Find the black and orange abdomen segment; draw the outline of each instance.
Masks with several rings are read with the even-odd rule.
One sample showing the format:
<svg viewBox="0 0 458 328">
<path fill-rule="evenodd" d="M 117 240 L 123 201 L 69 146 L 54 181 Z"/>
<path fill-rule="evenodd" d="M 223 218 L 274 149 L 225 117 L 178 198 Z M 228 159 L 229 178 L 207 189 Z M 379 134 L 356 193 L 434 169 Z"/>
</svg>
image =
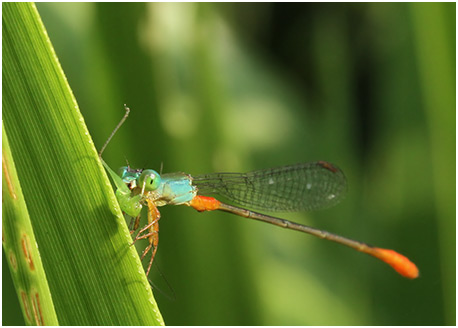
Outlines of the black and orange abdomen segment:
<svg viewBox="0 0 458 328">
<path fill-rule="evenodd" d="M 221 202 L 216 199 L 212 197 L 203 196 L 197 195 L 191 200 L 190 205 L 192 207 L 198 211 L 200 212 L 205 211 L 209 211 L 218 210 L 220 207 Z"/>
</svg>

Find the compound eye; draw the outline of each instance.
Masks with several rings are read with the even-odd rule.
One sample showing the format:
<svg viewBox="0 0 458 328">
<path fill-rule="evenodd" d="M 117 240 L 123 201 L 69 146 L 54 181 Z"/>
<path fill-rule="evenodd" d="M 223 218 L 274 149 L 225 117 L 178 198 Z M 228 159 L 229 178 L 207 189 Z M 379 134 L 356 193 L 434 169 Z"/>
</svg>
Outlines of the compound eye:
<svg viewBox="0 0 458 328">
<path fill-rule="evenodd" d="M 126 166 L 122 166 L 124 167 L 120 167 L 118 170 L 118 175 L 122 178 L 124 178 L 128 171 L 128 167 Z"/>
<path fill-rule="evenodd" d="M 152 170 L 144 170 L 141 175 L 139 179 L 139 187 L 143 189 L 143 185 L 146 191 L 152 191 L 158 188 L 161 182 L 161 180 L 160 176 L 156 171 Z"/>
</svg>

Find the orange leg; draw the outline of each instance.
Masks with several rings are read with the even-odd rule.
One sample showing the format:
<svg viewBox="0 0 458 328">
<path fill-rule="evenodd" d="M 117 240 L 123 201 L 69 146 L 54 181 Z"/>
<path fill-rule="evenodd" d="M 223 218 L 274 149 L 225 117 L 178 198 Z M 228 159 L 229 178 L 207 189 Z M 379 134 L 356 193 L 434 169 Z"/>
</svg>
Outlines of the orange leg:
<svg viewBox="0 0 458 328">
<path fill-rule="evenodd" d="M 139 215 L 135 218 L 136 219 L 132 218 L 130 223 L 129 226 L 131 236 L 136 230 L 137 230 L 139 226 L 140 220 L 141 215 Z M 133 229 L 132 227 L 133 225 Z"/>
<path fill-rule="evenodd" d="M 148 208 L 148 224 L 139 231 L 136 237 L 133 241 L 133 243 L 140 239 L 148 238 L 150 244 L 146 247 L 141 256 L 141 260 L 143 260 L 147 253 L 152 249 L 152 255 L 148 267 L 146 274 L 147 276 L 149 273 L 152 265 L 157 249 L 159 237 L 158 232 L 159 234 L 159 225 L 160 213 L 157 208 L 151 200 L 147 200 Z M 142 235 L 141 234 L 148 230 L 148 232 Z"/>
<path fill-rule="evenodd" d="M 159 219 L 159 218 L 156 220 L 154 220 L 150 222 L 140 230 L 137 234 L 137 235 L 133 241 L 132 246 L 137 240 L 144 239 L 151 237 L 154 233 L 154 226 L 157 222 Z M 150 231 L 142 235 L 142 233 L 146 231 L 147 230 L 149 230 Z M 150 214 L 151 213 L 148 213 L 148 217 Z"/>
</svg>

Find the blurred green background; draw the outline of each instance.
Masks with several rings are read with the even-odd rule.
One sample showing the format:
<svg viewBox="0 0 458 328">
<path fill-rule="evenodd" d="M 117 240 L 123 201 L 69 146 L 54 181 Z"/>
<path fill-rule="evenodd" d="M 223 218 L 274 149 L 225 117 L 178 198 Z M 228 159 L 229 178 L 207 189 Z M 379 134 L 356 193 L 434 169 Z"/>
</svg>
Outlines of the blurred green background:
<svg viewBox="0 0 458 328">
<path fill-rule="evenodd" d="M 167 325 L 455 325 L 456 311 L 455 134 L 455 3 L 437 4 L 257 4 L 165 3 L 143 4 L 41 3 L 36 4 L 93 138 L 99 149 L 124 113 L 122 105 L 127 102 L 133 112 L 107 149 L 104 158 L 114 169 L 129 162 L 132 167 L 164 168 L 164 172 L 183 171 L 193 174 L 221 171 L 245 171 L 306 161 L 325 160 L 337 164 L 347 175 L 349 190 L 344 202 L 331 209 L 310 213 L 287 213 L 283 217 L 406 254 L 418 266 L 422 275 L 413 282 L 401 277 L 385 264 L 341 246 L 305 235 L 222 213 L 198 213 L 186 207 L 161 207 L 160 240 L 156 261 L 165 279 L 154 269 L 155 296 Z M 24 324 L 5 261 L 3 267 L 3 325 Z"/>
</svg>

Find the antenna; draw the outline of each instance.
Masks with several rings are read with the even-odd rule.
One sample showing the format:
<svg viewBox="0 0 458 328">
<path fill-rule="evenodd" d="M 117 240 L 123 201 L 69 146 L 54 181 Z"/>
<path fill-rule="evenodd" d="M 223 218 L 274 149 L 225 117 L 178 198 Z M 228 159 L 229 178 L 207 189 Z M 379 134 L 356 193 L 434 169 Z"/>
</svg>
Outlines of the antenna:
<svg viewBox="0 0 458 328">
<path fill-rule="evenodd" d="M 125 121 L 127 118 L 130 112 L 130 108 L 125 104 L 124 103 L 124 108 L 126 112 L 122 119 L 121 120 L 110 135 L 101 149 L 99 153 L 99 157 L 102 158 L 102 154 L 109 143 L 115 134 Z"/>
</svg>

